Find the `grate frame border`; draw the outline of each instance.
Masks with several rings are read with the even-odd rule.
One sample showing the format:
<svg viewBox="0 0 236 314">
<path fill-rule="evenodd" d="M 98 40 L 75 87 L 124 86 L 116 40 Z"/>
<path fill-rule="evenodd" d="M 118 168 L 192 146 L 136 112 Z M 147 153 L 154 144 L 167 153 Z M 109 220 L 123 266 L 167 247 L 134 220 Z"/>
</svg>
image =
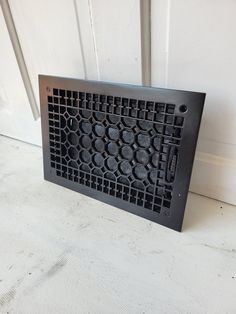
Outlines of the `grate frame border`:
<svg viewBox="0 0 236 314">
<path fill-rule="evenodd" d="M 68 78 L 43 75 L 39 75 L 40 104 L 41 110 L 42 137 L 43 149 L 44 177 L 46 180 L 81 193 L 106 203 L 117 207 L 175 230 L 181 232 L 188 191 L 199 130 L 205 97 L 204 93 L 148 87 L 92 81 Z M 178 148 L 178 163 L 176 168 L 175 179 L 173 186 L 173 193 L 170 210 L 171 216 L 165 216 L 115 197 L 56 175 L 50 165 L 49 125 L 48 96 L 53 96 L 53 88 L 90 93 L 122 98 L 135 99 L 153 102 L 174 104 L 179 116 L 183 116 L 185 120 L 183 129 L 181 142 Z M 181 106 L 187 105 L 187 112 L 181 112 Z"/>
</svg>

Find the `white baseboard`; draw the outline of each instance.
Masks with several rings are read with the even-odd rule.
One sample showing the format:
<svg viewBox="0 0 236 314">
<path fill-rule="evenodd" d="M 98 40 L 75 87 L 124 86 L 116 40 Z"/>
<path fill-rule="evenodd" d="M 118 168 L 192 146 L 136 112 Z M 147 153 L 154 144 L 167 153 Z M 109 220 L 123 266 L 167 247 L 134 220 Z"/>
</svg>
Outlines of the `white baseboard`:
<svg viewBox="0 0 236 314">
<path fill-rule="evenodd" d="M 197 151 L 195 157 L 194 165 L 193 169 L 191 182 L 190 187 L 190 191 L 232 204 L 236 206 L 236 161 L 234 160 L 224 158 L 214 155 Z"/>
</svg>

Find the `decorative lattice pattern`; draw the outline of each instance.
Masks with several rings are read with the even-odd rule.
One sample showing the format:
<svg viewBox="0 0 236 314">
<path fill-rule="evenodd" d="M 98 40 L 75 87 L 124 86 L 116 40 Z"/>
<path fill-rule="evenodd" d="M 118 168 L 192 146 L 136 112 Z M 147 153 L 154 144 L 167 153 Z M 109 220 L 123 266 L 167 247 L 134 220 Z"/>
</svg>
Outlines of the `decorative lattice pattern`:
<svg viewBox="0 0 236 314">
<path fill-rule="evenodd" d="M 49 141 L 50 145 L 50 166 L 55 169 L 56 175 L 136 205 L 166 216 L 172 216 L 170 212 L 175 171 L 178 160 L 178 148 L 181 142 L 184 120 L 183 116 L 176 114 L 175 104 L 170 104 L 111 96 L 59 89 L 53 89 L 53 95 L 48 96 Z M 184 106 L 179 110 L 183 112 L 188 109 Z"/>
</svg>

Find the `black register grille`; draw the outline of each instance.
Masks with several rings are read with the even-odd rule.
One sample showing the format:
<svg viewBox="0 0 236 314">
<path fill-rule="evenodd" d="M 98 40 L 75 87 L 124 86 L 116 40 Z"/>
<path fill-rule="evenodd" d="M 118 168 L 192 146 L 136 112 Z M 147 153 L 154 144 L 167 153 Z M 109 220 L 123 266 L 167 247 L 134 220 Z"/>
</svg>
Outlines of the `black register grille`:
<svg viewBox="0 0 236 314">
<path fill-rule="evenodd" d="M 116 85 L 76 80 L 42 77 L 41 100 L 42 119 L 44 134 L 44 147 L 46 144 L 46 161 L 44 158 L 46 178 L 52 181 L 84 193 L 178 230 L 181 228 L 188 185 L 178 190 L 179 199 L 184 199 L 184 203 L 180 209 L 175 194 L 175 187 L 181 183 L 177 181 L 177 172 L 180 159 L 188 156 L 180 156 L 184 133 L 190 109 L 188 102 L 180 102 L 176 97 L 176 102 L 166 100 L 158 96 L 160 90 L 137 87 Z M 204 97 L 200 97 L 199 104 L 194 105 L 198 109 L 197 126 L 195 138 L 189 133 L 191 140 L 192 151 L 187 147 L 192 165 L 193 155 Z M 191 169 L 187 161 L 185 172 L 189 182 Z M 143 97 L 138 97 L 143 90 Z M 191 93 L 199 96 L 203 94 Z M 174 92 L 179 94 L 187 92 Z M 165 94 L 165 89 L 160 94 Z M 134 90 L 138 91 L 136 96 Z"/>
</svg>

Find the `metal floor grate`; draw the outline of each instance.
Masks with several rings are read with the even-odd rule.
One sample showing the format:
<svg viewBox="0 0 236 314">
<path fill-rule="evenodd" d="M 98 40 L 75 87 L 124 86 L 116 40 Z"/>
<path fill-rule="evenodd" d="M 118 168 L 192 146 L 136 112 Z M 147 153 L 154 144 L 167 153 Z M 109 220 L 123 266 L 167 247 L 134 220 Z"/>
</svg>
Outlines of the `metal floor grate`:
<svg viewBox="0 0 236 314">
<path fill-rule="evenodd" d="M 192 165 L 205 94 L 189 92 L 132 86 L 61 78 L 44 76 L 40 76 L 40 87 L 45 179 L 83 193 L 174 229 L 181 230 Z"/>
</svg>

